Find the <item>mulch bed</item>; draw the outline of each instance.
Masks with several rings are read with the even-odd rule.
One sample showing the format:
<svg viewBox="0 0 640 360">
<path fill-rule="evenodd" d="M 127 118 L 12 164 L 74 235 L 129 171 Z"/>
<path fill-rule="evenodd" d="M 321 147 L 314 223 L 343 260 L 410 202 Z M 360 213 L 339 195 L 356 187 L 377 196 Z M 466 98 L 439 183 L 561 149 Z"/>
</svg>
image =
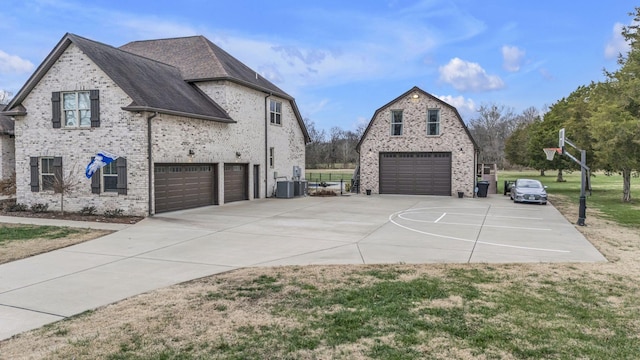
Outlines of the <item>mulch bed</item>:
<svg viewBox="0 0 640 360">
<path fill-rule="evenodd" d="M 57 211 L 36 212 L 30 211 L 8 211 L 4 210 L 6 204 L 15 203 L 15 200 L 8 200 L 0 200 L 0 216 L 12 216 L 17 217 L 38 218 L 62 220 L 87 221 L 90 222 L 115 223 L 124 224 L 133 224 L 141 221 L 145 217 L 137 216 L 116 216 L 110 217 L 102 215 L 85 215 L 73 212 L 66 212 L 63 214 Z"/>
</svg>

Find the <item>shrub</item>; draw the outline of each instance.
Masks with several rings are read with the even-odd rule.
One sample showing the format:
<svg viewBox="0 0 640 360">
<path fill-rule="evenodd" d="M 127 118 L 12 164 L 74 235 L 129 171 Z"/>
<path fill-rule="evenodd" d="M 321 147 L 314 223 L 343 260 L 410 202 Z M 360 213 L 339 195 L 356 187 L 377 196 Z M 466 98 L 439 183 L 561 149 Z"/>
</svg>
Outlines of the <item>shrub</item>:
<svg viewBox="0 0 640 360">
<path fill-rule="evenodd" d="M 15 203 L 7 206 L 7 211 L 12 212 L 23 212 L 28 210 L 28 206 L 24 204 L 19 203 Z"/>
<path fill-rule="evenodd" d="M 320 189 L 310 195 L 315 196 L 337 196 L 337 194 L 332 190 L 322 189 Z"/>
<path fill-rule="evenodd" d="M 36 203 L 31 206 L 31 211 L 34 213 L 42 213 L 47 212 L 48 208 L 48 204 Z"/>
<path fill-rule="evenodd" d="M 104 216 L 110 218 L 123 216 L 124 211 L 121 209 L 117 208 L 112 210 L 107 210 L 104 212 Z"/>
<path fill-rule="evenodd" d="M 95 206 L 85 206 L 87 207 L 83 207 L 80 211 L 80 214 L 85 216 L 94 215 L 97 213 L 97 210 Z"/>
</svg>

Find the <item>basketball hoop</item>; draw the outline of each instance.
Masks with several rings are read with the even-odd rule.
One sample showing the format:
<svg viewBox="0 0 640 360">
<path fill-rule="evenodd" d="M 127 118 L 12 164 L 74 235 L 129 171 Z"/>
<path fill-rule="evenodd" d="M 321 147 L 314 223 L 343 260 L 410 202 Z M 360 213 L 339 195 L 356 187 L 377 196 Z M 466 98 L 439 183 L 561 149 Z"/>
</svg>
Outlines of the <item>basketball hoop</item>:
<svg viewBox="0 0 640 360">
<path fill-rule="evenodd" d="M 548 160 L 550 161 L 554 159 L 555 153 L 559 153 L 560 154 L 562 153 L 562 149 L 560 148 L 545 148 L 543 149 L 546 155 L 547 159 Z"/>
</svg>

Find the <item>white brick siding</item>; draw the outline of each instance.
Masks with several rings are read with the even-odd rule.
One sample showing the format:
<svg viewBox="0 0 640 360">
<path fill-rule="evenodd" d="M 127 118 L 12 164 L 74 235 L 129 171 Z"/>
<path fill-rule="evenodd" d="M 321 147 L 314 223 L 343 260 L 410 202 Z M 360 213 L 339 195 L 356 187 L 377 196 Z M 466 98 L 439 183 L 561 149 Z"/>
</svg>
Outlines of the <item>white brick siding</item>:
<svg viewBox="0 0 640 360">
<path fill-rule="evenodd" d="M 235 152 L 239 151 L 242 155 L 241 162 L 260 165 L 260 179 L 264 183 L 265 159 L 267 168 L 267 197 L 273 196 L 275 185 L 274 172 L 291 180 L 293 173 L 293 166 L 300 166 L 303 175 L 305 170 L 305 146 L 304 137 L 290 102 L 275 96 L 270 96 L 265 100 L 268 94 L 254 90 L 226 81 L 198 83 L 201 89 L 227 111 L 237 123 L 227 125 L 229 130 L 224 135 L 224 140 L 218 142 L 225 146 L 226 155 L 232 156 L 229 162 L 236 162 Z M 281 125 L 272 125 L 268 119 L 269 100 L 274 100 L 282 102 L 282 110 Z M 275 168 L 270 168 L 268 164 L 268 154 L 270 146 L 275 148 Z M 267 116 L 267 131 L 268 137 L 266 149 L 267 158 L 265 158 L 265 116 Z M 264 197 L 264 186 L 261 186 L 261 197 Z M 253 179 L 250 175 L 250 184 Z M 254 170 L 250 167 L 250 172 Z"/>
<path fill-rule="evenodd" d="M 22 102 L 28 113 L 25 117 L 15 117 L 16 150 L 17 202 L 29 205 L 44 203 L 49 204 L 49 210 L 60 209 L 60 195 L 48 191 L 32 192 L 30 188 L 30 174 L 29 157 L 61 156 L 63 163 L 63 173 L 77 183 L 76 189 L 64 197 L 64 211 L 78 211 L 84 207 L 95 206 L 100 214 L 106 210 L 122 209 L 126 215 L 145 215 L 148 199 L 146 161 L 146 126 L 143 118 L 120 109 L 131 103 L 131 99 L 98 67 L 72 43 Z M 100 127 L 77 129 L 53 128 L 51 96 L 53 91 L 73 91 L 94 89 L 100 90 Z M 91 181 L 84 176 L 84 169 L 94 155 L 102 149 L 127 158 L 128 188 L 128 195 L 118 195 L 113 193 L 91 194 Z"/>
<path fill-rule="evenodd" d="M 60 208 L 60 195 L 49 192 L 32 192 L 30 188 L 30 157 L 59 156 L 63 157 L 63 171 L 66 176 L 70 174 L 78 184 L 74 191 L 64 198 L 65 211 L 78 211 L 85 206 L 95 206 L 99 213 L 118 208 L 128 215 L 147 215 L 149 211 L 149 180 L 147 135 L 147 118 L 151 113 L 132 113 L 121 109 L 133 101 L 104 72 L 75 46 L 71 44 L 23 101 L 28 114 L 15 119 L 15 158 L 17 181 L 17 202 L 28 205 L 47 203 L 52 211 Z M 268 125 L 268 147 L 276 148 L 276 167 L 271 170 L 265 162 L 265 93 L 225 81 L 200 83 L 202 90 L 225 109 L 237 123 L 231 124 L 160 114 L 152 119 L 152 163 L 219 163 L 218 198 L 221 204 L 224 200 L 223 163 L 238 163 L 249 164 L 249 197 L 253 198 L 253 165 L 260 165 L 260 197 L 271 196 L 274 186 L 273 171 L 291 177 L 293 165 L 300 166 L 304 172 L 305 147 L 304 137 L 289 101 L 282 99 L 282 126 Z M 96 90 L 100 90 L 100 127 L 77 129 L 53 129 L 51 95 L 55 91 Z M 91 181 L 84 176 L 84 170 L 91 157 L 102 149 L 127 158 L 127 196 L 113 193 L 91 194 Z M 265 167 L 268 171 L 266 189 L 264 182 Z M 193 150 L 194 155 L 189 156 L 189 150 Z"/>
<path fill-rule="evenodd" d="M 447 106 L 443 106 L 442 102 L 423 93 L 412 92 L 382 109 L 376 114 L 360 147 L 360 188 L 362 192 L 368 189 L 373 193 L 379 193 L 379 152 L 451 152 L 452 156 L 452 190 L 452 194 L 462 191 L 468 196 L 473 196 L 474 192 L 475 168 L 475 153 L 473 144 L 455 111 Z M 427 136 L 427 110 L 440 108 L 440 136 Z M 403 134 L 399 136 L 391 136 L 391 110 L 403 110 Z M 420 94 L 418 99 L 411 98 L 412 94 Z"/>
</svg>

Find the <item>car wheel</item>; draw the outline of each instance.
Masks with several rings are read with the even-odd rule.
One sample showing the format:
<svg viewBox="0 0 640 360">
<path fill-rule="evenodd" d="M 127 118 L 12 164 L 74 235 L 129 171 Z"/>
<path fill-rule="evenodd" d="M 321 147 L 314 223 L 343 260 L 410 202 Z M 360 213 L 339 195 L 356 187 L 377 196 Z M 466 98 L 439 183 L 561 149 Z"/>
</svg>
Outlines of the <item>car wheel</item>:
<svg viewBox="0 0 640 360">
<path fill-rule="evenodd" d="M 547 205 L 547 202 L 542 202 L 544 203 L 540 203 L 543 205 Z"/>
</svg>

